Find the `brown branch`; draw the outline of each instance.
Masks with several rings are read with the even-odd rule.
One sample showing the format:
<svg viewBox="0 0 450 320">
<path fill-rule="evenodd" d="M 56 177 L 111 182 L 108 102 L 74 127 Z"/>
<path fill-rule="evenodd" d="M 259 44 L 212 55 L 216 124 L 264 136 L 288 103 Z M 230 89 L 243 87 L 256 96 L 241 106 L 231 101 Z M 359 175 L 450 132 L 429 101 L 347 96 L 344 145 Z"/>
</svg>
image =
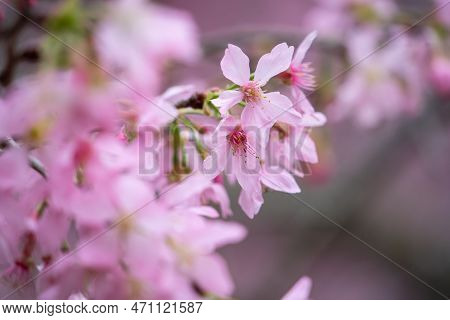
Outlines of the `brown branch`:
<svg viewBox="0 0 450 320">
<path fill-rule="evenodd" d="M 30 48 L 20 52 L 16 52 L 17 42 L 20 35 L 27 26 L 27 20 L 24 16 L 30 17 L 34 21 L 41 23 L 47 18 L 44 16 L 33 16 L 28 4 L 25 3 L 28 1 L 19 1 L 18 8 L 24 15 L 18 15 L 17 19 L 10 27 L 0 30 L 0 40 L 5 41 L 5 58 L 6 62 L 4 67 L 0 74 L 0 85 L 4 87 L 8 86 L 13 80 L 17 66 L 23 61 L 37 62 L 39 59 L 39 55 L 38 48 Z"/>
</svg>

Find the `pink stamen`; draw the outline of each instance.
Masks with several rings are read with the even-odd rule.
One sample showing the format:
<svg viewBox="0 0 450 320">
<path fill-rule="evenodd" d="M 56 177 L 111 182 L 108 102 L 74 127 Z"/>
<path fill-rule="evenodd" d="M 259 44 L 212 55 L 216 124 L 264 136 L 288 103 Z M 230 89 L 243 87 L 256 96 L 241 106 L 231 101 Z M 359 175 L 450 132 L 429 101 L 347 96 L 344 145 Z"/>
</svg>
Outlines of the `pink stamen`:
<svg viewBox="0 0 450 320">
<path fill-rule="evenodd" d="M 249 152 L 252 155 L 259 160 L 256 150 L 248 143 L 247 136 L 244 130 L 238 125 L 231 133 L 227 135 L 227 140 L 231 148 L 234 156 L 235 155 L 246 157 Z"/>
<path fill-rule="evenodd" d="M 291 66 L 287 71 L 282 73 L 280 77 L 286 84 L 293 85 L 302 88 L 306 90 L 312 90 L 316 87 L 315 76 L 313 75 L 314 69 L 310 65 L 310 63 L 304 63 L 297 66 Z"/>
<path fill-rule="evenodd" d="M 241 87 L 241 92 L 242 92 L 244 96 L 243 98 L 244 102 L 249 103 L 253 103 L 257 102 L 261 100 L 263 95 L 263 92 L 260 86 L 257 82 L 251 81 Z"/>
<path fill-rule="evenodd" d="M 237 153 L 238 154 L 242 155 L 246 153 L 247 151 L 247 137 L 245 131 L 239 126 L 237 126 L 231 133 L 227 135 L 227 140 L 230 145 L 234 155 Z"/>
</svg>

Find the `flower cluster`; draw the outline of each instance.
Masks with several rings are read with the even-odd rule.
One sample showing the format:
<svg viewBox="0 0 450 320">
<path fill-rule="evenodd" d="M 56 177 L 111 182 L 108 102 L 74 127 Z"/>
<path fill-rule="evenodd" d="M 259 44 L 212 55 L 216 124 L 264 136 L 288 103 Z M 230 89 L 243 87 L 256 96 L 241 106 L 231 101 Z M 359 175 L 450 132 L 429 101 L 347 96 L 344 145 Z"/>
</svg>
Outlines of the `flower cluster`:
<svg viewBox="0 0 450 320">
<path fill-rule="evenodd" d="M 288 193 L 298 193 L 300 190 L 292 174 L 302 177 L 304 173 L 298 167 L 299 162 L 318 162 L 314 144 L 309 136 L 308 128 L 323 125 L 326 120 L 323 114 L 315 112 L 302 91 L 303 88 L 310 89 L 314 86 L 313 78 L 307 64 L 302 64 L 303 58 L 314 37 L 313 33 L 301 44 L 293 58 L 294 48 L 282 43 L 273 48 L 271 52 L 262 56 L 257 65 L 255 72 L 251 73 L 249 65 L 249 59 L 237 46 L 229 45 L 221 62 L 221 66 L 224 76 L 234 83 L 229 89 L 221 92 L 219 97 L 210 101 L 218 107 L 223 118 L 217 128 L 213 155 L 209 156 L 205 161 L 205 167 L 214 176 L 225 170 L 236 179 L 242 188 L 239 203 L 247 215 L 252 218 L 257 214 L 263 202 L 262 191 L 264 187 Z M 292 87 L 294 102 L 279 92 L 266 92 L 264 88 L 270 79 L 278 75 Z"/>
<path fill-rule="evenodd" d="M 323 125 L 326 120 L 323 114 L 315 112 L 303 91 L 314 88 L 313 69 L 303 59 L 315 36 L 310 34 L 297 50 L 283 43 L 261 58 L 253 74 L 249 69 L 249 59 L 237 46 L 229 45 L 221 62 L 223 75 L 234 83 L 223 90 L 215 88 L 200 92 L 193 86 L 175 86 L 160 94 L 166 66 L 173 61 L 187 63 L 198 59 L 200 52 L 193 22 L 186 13 L 136 0 L 112 1 L 97 20 L 87 44 L 96 60 L 83 61 L 71 52 L 69 67 L 63 70 L 55 67 L 21 79 L 10 88 L 0 103 L 0 247 L 2 279 L 0 290 L 2 296 L 53 299 L 80 297 L 99 299 L 191 299 L 232 296 L 234 285 L 225 262 L 216 251 L 220 247 L 241 241 L 247 232 L 242 225 L 219 218 L 231 215 L 230 202 L 224 184 L 224 175 L 230 182 L 237 181 L 242 188 L 239 204 L 250 218 L 257 214 L 263 202 L 263 191 L 270 189 L 291 193 L 301 191 L 293 177 L 306 175 L 301 164 L 318 162 L 315 146 L 309 134 L 310 128 Z M 310 279 L 302 278 L 284 298 L 306 299 L 309 294 Z M 271 77 L 291 98 L 279 92 L 267 92 L 265 88 Z"/>
<path fill-rule="evenodd" d="M 448 2 L 439 0 L 432 2 L 418 15 L 408 11 L 408 7 L 391 0 L 340 0 L 338 1 L 319 1 L 310 11 L 306 23 L 309 27 L 314 26 L 328 42 L 340 44 L 343 63 L 342 70 L 346 70 L 336 79 L 339 84 L 334 89 L 334 96 L 329 106 L 329 119 L 337 121 L 349 118 L 362 127 L 371 128 L 385 121 L 419 114 L 424 103 L 423 98 L 426 94 L 428 83 L 440 95 L 449 96 L 450 59 L 448 55 L 449 38 L 448 27 Z"/>
<path fill-rule="evenodd" d="M 423 78 L 425 61 L 425 53 L 423 49 L 414 38 L 406 36 L 398 39 L 389 46 L 386 50 L 376 51 L 381 42 L 382 34 L 376 29 L 367 28 L 353 33 L 351 40 L 346 43 L 350 64 L 358 64 L 358 67 L 349 71 L 339 89 L 335 100 L 329 109 L 330 117 L 336 120 L 340 120 L 344 118 L 352 118 L 363 127 L 373 127 L 384 120 L 396 118 L 403 114 L 412 115 L 418 114 L 423 105 L 422 100 L 424 89 Z"/>
</svg>

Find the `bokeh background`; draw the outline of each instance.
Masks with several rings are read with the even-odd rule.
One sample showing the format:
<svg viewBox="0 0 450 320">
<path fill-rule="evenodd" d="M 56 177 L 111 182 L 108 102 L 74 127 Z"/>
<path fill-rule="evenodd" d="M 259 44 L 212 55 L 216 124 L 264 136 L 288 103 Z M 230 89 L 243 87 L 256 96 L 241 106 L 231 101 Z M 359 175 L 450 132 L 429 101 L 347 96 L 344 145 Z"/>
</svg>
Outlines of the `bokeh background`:
<svg viewBox="0 0 450 320">
<path fill-rule="evenodd" d="M 320 163 L 311 167 L 312 174 L 299 182 L 303 192 L 295 197 L 280 193 L 266 193 L 263 209 L 254 220 L 249 220 L 237 205 L 238 188 L 230 187 L 235 215 L 231 218 L 241 222 L 249 229 L 248 237 L 241 243 L 221 250 L 228 262 L 237 285 L 236 299 L 275 299 L 281 297 L 300 276 L 307 275 L 313 279 L 312 299 L 439 299 L 444 298 L 431 288 L 450 296 L 450 102 L 427 91 L 422 111 L 414 117 L 400 117 L 373 128 L 362 128 L 349 121 L 330 122 L 323 128 L 315 129 L 314 134 L 318 144 Z M 205 56 L 198 65 L 183 68 L 182 72 L 172 75 L 172 81 L 204 79 L 199 85 L 209 86 L 223 83 L 219 65 L 224 49 L 228 43 L 238 44 L 253 57 L 252 61 L 274 43 L 284 41 L 296 46 L 313 27 L 308 25 L 310 9 L 317 5 L 317 1 L 285 0 L 226 0 L 159 0 L 158 2 L 189 11 L 198 24 Z M 21 75 L 32 71 L 40 57 L 35 48 L 42 31 L 23 21 L 16 27 L 18 17 L 9 15 L 4 18 L 0 35 L 0 71 L 2 88 Z M 337 54 L 335 48 L 321 42 L 319 33 L 319 41 L 313 46 L 309 60 L 319 63 Z M 414 11 L 418 16 L 427 14 L 432 2 L 422 0 L 400 1 L 401 8 Z M 324 97 L 328 90 L 326 85 L 310 95 L 317 109 L 327 113 Z M 32 10 L 36 20 L 45 19 L 45 14 L 57 1 L 40 1 Z M 331 76 L 343 70 L 342 66 L 332 66 Z"/>
</svg>

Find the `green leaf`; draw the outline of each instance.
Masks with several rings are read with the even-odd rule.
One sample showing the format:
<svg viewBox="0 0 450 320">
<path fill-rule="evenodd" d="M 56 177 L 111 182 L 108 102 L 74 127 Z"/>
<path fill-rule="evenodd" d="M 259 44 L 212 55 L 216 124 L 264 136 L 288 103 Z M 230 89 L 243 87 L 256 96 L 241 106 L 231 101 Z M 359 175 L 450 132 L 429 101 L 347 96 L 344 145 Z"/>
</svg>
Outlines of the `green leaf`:
<svg viewBox="0 0 450 320">
<path fill-rule="evenodd" d="M 47 21 L 45 27 L 51 33 L 44 40 L 41 48 L 43 59 L 43 63 L 45 67 L 67 68 L 71 66 L 71 58 L 74 54 L 74 50 L 83 51 L 82 47 L 86 47 L 86 39 L 88 39 L 87 20 L 87 16 L 84 11 L 82 6 L 78 0 L 66 0 L 58 9 Z"/>
</svg>

